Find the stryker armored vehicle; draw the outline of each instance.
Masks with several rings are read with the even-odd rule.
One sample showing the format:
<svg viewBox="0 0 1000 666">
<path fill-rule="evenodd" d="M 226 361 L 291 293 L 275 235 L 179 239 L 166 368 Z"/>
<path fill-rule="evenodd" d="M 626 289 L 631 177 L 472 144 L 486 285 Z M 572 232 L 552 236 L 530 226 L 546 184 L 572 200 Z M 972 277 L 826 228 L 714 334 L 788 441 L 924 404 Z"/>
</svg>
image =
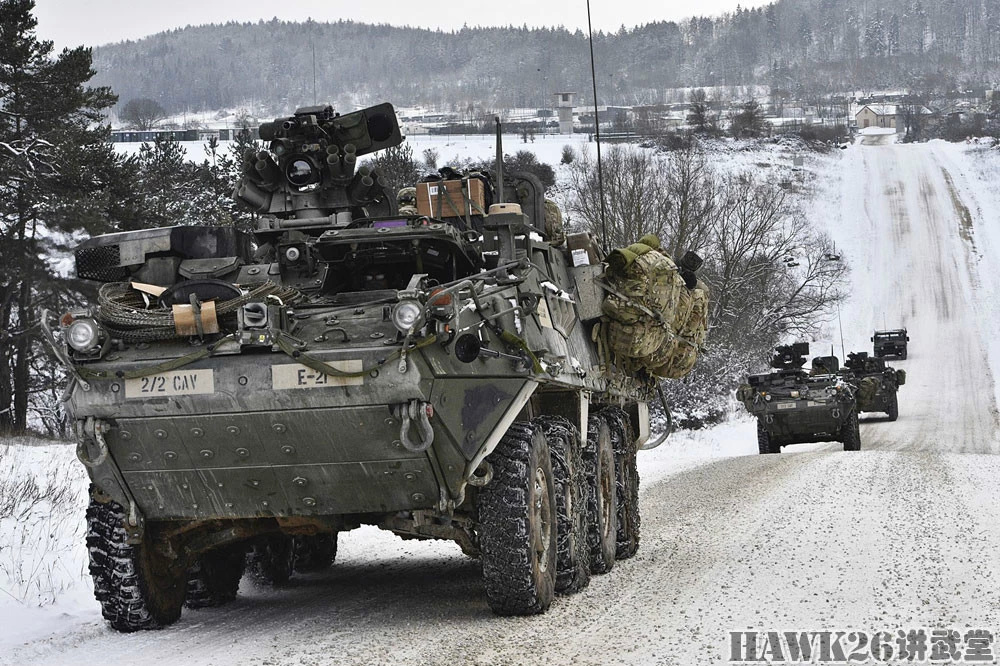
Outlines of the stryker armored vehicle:
<svg viewBox="0 0 1000 666">
<path fill-rule="evenodd" d="M 909 337 L 905 328 L 900 329 L 876 330 L 871 338 L 873 345 L 873 354 L 875 358 L 892 357 L 901 360 L 906 360 Z"/>
<path fill-rule="evenodd" d="M 86 240 L 75 252 L 78 276 L 101 282 L 98 302 L 86 310 L 42 317 L 46 337 L 70 376 L 66 399 L 78 436 L 77 454 L 92 480 L 87 541 L 96 596 L 110 625 L 121 632 L 160 627 L 178 620 L 183 606 L 214 606 L 233 599 L 248 561 L 259 579 L 281 584 L 297 569 L 328 566 L 336 555 L 337 533 L 370 523 L 407 538 L 450 539 L 481 562 L 487 602 L 498 615 L 545 612 L 556 592 L 572 592 L 636 551 L 639 541 L 637 450 L 658 444 L 667 434 L 650 441 L 648 403 L 659 396 L 658 376 L 680 377 L 690 370 L 707 328 L 707 291 L 694 274 L 702 260 L 690 252 L 677 264 L 659 252 L 655 236 L 609 255 L 585 232 L 562 239 L 546 221 L 543 188 L 532 174 L 489 175 L 448 172 L 443 179 L 417 185 L 414 205 L 401 213 L 382 176 L 357 158 L 403 142 L 393 106 L 383 104 L 342 115 L 327 107 L 308 107 L 259 128 L 266 149 L 247 153 L 235 197 L 260 213 L 253 236 L 225 227 L 182 226 L 105 235 Z"/>
<path fill-rule="evenodd" d="M 758 446 L 760 454 L 779 453 L 781 447 L 789 444 L 824 441 L 843 441 L 845 451 L 859 451 L 861 445 L 855 392 L 856 388 L 837 373 L 839 369 L 836 357 L 819 357 L 813 361 L 813 373 L 803 370 L 809 350 L 809 343 L 796 343 L 791 345 L 779 346 L 771 362 L 772 373 L 749 375 L 747 383 L 738 388 L 737 397 L 751 414 L 757 417 Z"/>
<path fill-rule="evenodd" d="M 898 419 L 898 389 L 906 382 L 906 371 L 886 366 L 884 359 L 870 357 L 867 352 L 850 352 L 844 364 L 843 374 L 848 377 L 848 381 L 858 387 L 857 394 L 858 413 L 873 412 L 885 412 L 891 422 Z"/>
</svg>

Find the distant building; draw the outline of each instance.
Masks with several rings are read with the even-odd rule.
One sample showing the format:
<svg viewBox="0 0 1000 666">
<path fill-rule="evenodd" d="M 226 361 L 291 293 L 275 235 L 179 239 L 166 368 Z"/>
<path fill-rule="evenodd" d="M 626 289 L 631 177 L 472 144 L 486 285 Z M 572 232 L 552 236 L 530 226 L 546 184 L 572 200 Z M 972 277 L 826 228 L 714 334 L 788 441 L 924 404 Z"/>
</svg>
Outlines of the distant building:
<svg viewBox="0 0 1000 666">
<path fill-rule="evenodd" d="M 858 128 L 862 129 L 870 127 L 890 128 L 894 129 L 898 132 L 903 130 L 903 123 L 900 117 L 901 114 L 898 106 L 894 104 L 871 104 L 863 106 L 857 113 L 855 117 Z"/>
<path fill-rule="evenodd" d="M 559 132 L 562 134 L 573 134 L 573 113 L 576 101 L 576 92 L 558 92 L 554 94 L 556 108 L 559 120 Z"/>
</svg>

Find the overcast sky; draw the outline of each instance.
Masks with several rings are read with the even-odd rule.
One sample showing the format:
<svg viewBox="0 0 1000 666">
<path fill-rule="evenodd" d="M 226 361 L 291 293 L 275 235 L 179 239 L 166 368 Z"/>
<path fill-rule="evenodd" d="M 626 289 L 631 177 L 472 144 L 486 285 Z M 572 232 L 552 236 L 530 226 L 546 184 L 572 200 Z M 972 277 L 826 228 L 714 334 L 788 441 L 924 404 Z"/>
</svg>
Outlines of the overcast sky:
<svg viewBox="0 0 1000 666">
<path fill-rule="evenodd" d="M 145 36 L 173 28 L 234 20 L 249 21 L 264 19 L 335 21 L 341 19 L 454 30 L 465 24 L 489 26 L 501 25 L 558 26 L 586 29 L 586 0 L 492 0 L 445 2 L 430 0 L 373 0 L 369 1 L 313 0 L 157 0 L 36 0 L 37 33 L 40 38 L 53 40 L 57 49 L 67 46 L 97 45 Z M 734 10 L 738 4 L 745 8 L 765 5 L 769 0 L 702 0 L 698 3 L 674 0 L 590 0 L 594 29 L 616 30 L 622 25 L 630 27 L 655 21 L 684 19 L 694 14 L 713 15 Z"/>
</svg>

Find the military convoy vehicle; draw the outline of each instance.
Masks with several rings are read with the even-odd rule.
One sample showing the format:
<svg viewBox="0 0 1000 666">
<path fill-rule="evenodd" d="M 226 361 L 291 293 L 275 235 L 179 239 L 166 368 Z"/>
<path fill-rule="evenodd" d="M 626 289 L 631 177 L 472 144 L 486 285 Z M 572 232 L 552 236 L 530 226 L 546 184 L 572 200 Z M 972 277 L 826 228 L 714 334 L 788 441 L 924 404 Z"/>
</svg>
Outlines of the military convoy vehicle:
<svg viewBox="0 0 1000 666">
<path fill-rule="evenodd" d="M 324 106 L 306 107 L 259 128 L 265 149 L 247 153 L 235 197 L 260 213 L 253 236 L 228 227 L 183 226 L 111 234 L 88 239 L 74 252 L 79 276 L 100 283 L 98 302 L 84 310 L 42 317 L 46 337 L 70 376 L 66 399 L 78 439 L 77 454 L 92 480 L 87 539 L 96 596 L 110 625 L 121 632 L 161 627 L 177 620 L 184 606 L 213 606 L 233 599 L 248 563 L 260 579 L 280 584 L 297 570 L 330 566 L 336 555 L 337 533 L 370 523 L 407 538 L 454 540 L 468 554 L 481 560 L 487 602 L 498 615 L 544 613 L 556 592 L 572 592 L 637 551 L 640 533 L 636 450 L 660 443 L 649 439 L 649 402 L 658 398 L 658 378 L 688 373 L 705 336 L 708 292 L 694 274 L 702 261 L 690 252 L 677 264 L 659 251 L 655 237 L 609 255 L 589 234 L 570 234 L 565 243 L 546 221 L 543 188 L 531 174 L 457 175 L 418 185 L 415 204 L 401 214 L 384 178 L 358 158 L 403 142 L 393 106 L 382 104 L 342 115 Z M 808 404 L 786 396 L 772 404 L 783 374 L 755 382 L 764 407 L 788 403 L 830 432 L 834 422 L 854 424 L 846 389 L 827 380 Z M 785 413 L 766 409 L 761 422 L 787 424 Z M 774 442 L 800 428 L 776 424 Z M 437 201 L 434 215 L 420 209 Z"/>
<path fill-rule="evenodd" d="M 905 384 L 906 378 L 905 370 L 888 367 L 882 358 L 872 358 L 865 352 L 850 352 L 844 366 L 844 373 L 850 383 L 858 387 L 857 394 L 858 413 L 885 412 L 891 422 L 898 419 L 898 399 L 897 394 L 899 387 Z"/>
<path fill-rule="evenodd" d="M 737 397 L 751 414 L 756 415 L 759 454 L 779 453 L 782 446 L 790 444 L 823 441 L 843 441 L 844 451 L 858 451 L 861 447 L 858 413 L 855 394 L 857 388 L 838 374 L 837 357 L 819 357 L 813 361 L 813 373 L 803 370 L 809 350 L 809 343 L 796 343 L 791 345 L 779 346 L 771 362 L 772 373 L 749 375 L 746 383 L 738 388 Z"/>
<path fill-rule="evenodd" d="M 875 358 L 892 357 L 904 361 L 907 357 L 907 349 L 909 337 L 905 328 L 901 329 L 875 330 L 871 339 L 873 343 L 873 354 Z"/>
</svg>

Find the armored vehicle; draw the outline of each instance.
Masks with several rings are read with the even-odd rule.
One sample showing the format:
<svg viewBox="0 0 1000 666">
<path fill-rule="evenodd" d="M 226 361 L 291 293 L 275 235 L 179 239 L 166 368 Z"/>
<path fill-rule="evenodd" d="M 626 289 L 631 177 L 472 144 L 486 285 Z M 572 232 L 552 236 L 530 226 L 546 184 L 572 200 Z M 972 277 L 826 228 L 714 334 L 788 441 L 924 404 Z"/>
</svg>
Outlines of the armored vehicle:
<svg viewBox="0 0 1000 666">
<path fill-rule="evenodd" d="M 875 330 L 871 339 L 873 346 L 873 354 L 875 358 L 892 357 L 904 361 L 907 357 L 907 345 L 909 337 L 905 328 L 901 329 Z"/>
<path fill-rule="evenodd" d="M 382 176 L 358 158 L 403 142 L 395 112 L 388 103 L 341 115 L 328 106 L 307 107 L 259 127 L 266 148 L 246 155 L 235 197 L 260 213 L 253 236 L 223 227 L 176 227 L 104 235 L 85 241 L 75 252 L 78 275 L 101 283 L 98 302 L 86 310 L 42 317 L 47 338 L 70 376 L 66 399 L 79 436 L 77 452 L 92 481 L 87 540 L 95 593 L 111 626 L 122 631 L 161 627 L 177 620 L 184 604 L 209 607 L 233 599 L 248 561 L 258 578 L 279 585 L 297 570 L 331 565 L 340 532 L 370 523 L 407 538 L 454 540 L 468 555 L 481 558 L 487 603 L 499 615 L 545 612 L 556 592 L 573 592 L 636 551 L 639 541 L 637 449 L 660 443 L 650 439 L 648 404 L 658 397 L 658 376 L 681 376 L 689 371 L 706 330 L 707 292 L 694 274 L 701 260 L 689 252 L 678 265 L 657 250 L 655 237 L 608 255 L 589 234 L 571 234 L 562 245 L 561 230 L 546 222 L 543 188 L 532 174 L 463 174 L 450 170 L 410 191 L 402 213 Z M 616 321 L 605 315 L 606 295 L 614 292 Z"/>
<path fill-rule="evenodd" d="M 870 357 L 867 352 L 850 352 L 844 366 L 844 372 L 849 382 L 858 387 L 856 394 L 859 413 L 870 412 L 885 412 L 891 422 L 898 419 L 898 399 L 897 394 L 899 387 L 906 383 L 906 371 L 886 366 L 884 359 Z"/>
<path fill-rule="evenodd" d="M 737 390 L 737 397 L 751 414 L 757 417 L 757 431 L 760 454 L 778 453 L 781 447 L 788 444 L 824 441 L 842 441 L 845 451 L 859 451 L 861 444 L 855 393 L 856 388 L 837 373 L 838 360 L 834 357 L 819 357 L 814 360 L 812 373 L 803 370 L 809 350 L 808 342 L 777 347 L 771 365 L 774 371 L 764 374 L 750 375 L 746 383 Z"/>
</svg>

